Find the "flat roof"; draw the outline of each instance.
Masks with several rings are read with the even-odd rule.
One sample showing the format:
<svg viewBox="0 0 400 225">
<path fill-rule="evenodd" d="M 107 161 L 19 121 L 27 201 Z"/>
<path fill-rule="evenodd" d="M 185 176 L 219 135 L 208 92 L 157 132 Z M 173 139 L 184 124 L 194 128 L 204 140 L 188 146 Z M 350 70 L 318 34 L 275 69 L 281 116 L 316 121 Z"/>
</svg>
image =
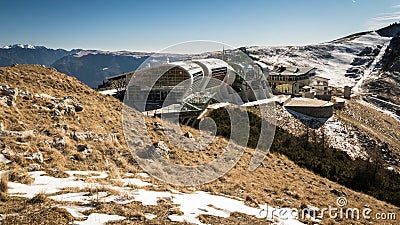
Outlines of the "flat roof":
<svg viewBox="0 0 400 225">
<path fill-rule="evenodd" d="M 228 63 L 220 59 L 213 58 L 210 58 L 206 59 L 199 59 L 193 60 L 194 63 L 198 62 L 206 66 L 211 69 L 221 67 L 229 67 Z"/>
<path fill-rule="evenodd" d="M 329 81 L 330 79 L 326 77 L 319 76 L 315 76 L 314 79 L 319 80 L 317 79 Z"/>
<path fill-rule="evenodd" d="M 199 72 L 203 72 L 202 68 L 197 64 L 193 62 L 189 61 L 176 61 L 178 62 L 173 62 L 166 65 L 178 66 L 182 68 L 191 74 L 193 74 Z"/>
<path fill-rule="evenodd" d="M 292 98 L 289 102 L 284 105 L 286 107 L 317 107 L 332 106 L 333 104 L 333 103 L 326 101 L 316 99 L 304 98 Z"/>
</svg>

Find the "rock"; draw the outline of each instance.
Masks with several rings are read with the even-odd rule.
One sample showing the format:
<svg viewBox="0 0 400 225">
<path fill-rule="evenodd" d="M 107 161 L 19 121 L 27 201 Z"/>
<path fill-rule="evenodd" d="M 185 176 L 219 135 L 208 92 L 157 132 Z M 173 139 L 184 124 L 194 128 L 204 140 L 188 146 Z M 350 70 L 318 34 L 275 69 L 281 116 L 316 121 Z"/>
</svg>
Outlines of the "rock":
<svg viewBox="0 0 400 225">
<path fill-rule="evenodd" d="M 84 107 L 78 104 L 73 107 L 75 107 L 75 111 L 78 112 L 80 112 L 84 110 Z"/>
<path fill-rule="evenodd" d="M 191 134 L 193 133 L 187 132 L 183 135 L 186 137 L 190 139 L 194 139 L 193 135 Z"/>
<path fill-rule="evenodd" d="M 53 128 L 54 127 L 58 129 L 60 129 L 64 132 L 66 132 L 70 129 L 69 128 L 68 124 L 62 124 L 56 123 L 58 124 L 53 124 Z"/>
<path fill-rule="evenodd" d="M 32 100 L 33 98 L 33 94 L 28 91 L 24 90 L 20 90 L 19 93 L 20 96 L 25 100 Z"/>
<path fill-rule="evenodd" d="M 75 107 L 74 107 L 70 105 L 66 105 L 63 111 L 62 111 L 65 116 L 74 116 L 75 114 Z"/>
<path fill-rule="evenodd" d="M 129 144 L 134 145 L 136 147 L 142 147 L 143 145 L 143 141 L 141 140 L 128 140 L 129 142 Z"/>
<path fill-rule="evenodd" d="M 10 88 L 6 85 L 2 86 L 0 86 L 1 95 L 0 98 L 0 104 L 1 104 L 5 106 L 10 106 L 10 107 L 15 105 L 15 101 L 18 94 L 18 89 L 14 88 Z"/>
<path fill-rule="evenodd" d="M 24 168 L 26 168 L 28 172 L 35 171 L 39 171 L 43 170 L 43 168 L 40 164 L 36 163 L 33 163 L 31 164 L 26 167 Z"/>
<path fill-rule="evenodd" d="M 154 127 L 153 130 L 155 131 L 160 130 L 164 130 L 161 123 L 157 122 L 155 122 L 153 123 Z"/>
<path fill-rule="evenodd" d="M 84 110 L 84 107 L 83 106 L 79 104 L 78 100 L 73 96 L 67 96 L 62 99 L 64 103 L 65 103 L 74 107 L 74 109 L 76 112 L 80 112 Z"/>
<path fill-rule="evenodd" d="M 35 153 L 34 153 L 30 155 L 25 157 L 27 159 L 33 160 L 39 163 L 43 163 L 44 162 L 43 155 L 41 152 L 37 152 Z"/>
<path fill-rule="evenodd" d="M 332 189 L 330 192 L 338 196 L 346 196 L 346 193 L 340 190 Z"/>
<path fill-rule="evenodd" d="M 80 144 L 79 146 L 78 144 L 77 150 L 80 152 L 86 157 L 90 156 L 91 152 L 92 154 L 92 149 L 90 145 L 84 144 Z"/>
<path fill-rule="evenodd" d="M 80 105 L 75 97 L 71 96 L 67 96 L 63 98 L 56 98 L 52 96 L 45 94 L 41 94 L 39 95 L 37 94 L 33 97 L 39 98 L 49 103 L 48 109 L 53 109 L 52 116 L 53 118 L 59 116 L 58 114 L 55 110 L 59 111 L 66 116 L 71 116 L 75 115 L 76 112 L 80 112 L 83 111 L 83 106 Z"/>
<path fill-rule="evenodd" d="M 54 148 L 60 151 L 64 150 L 67 144 L 66 142 L 67 138 L 65 137 L 57 137 L 59 138 L 54 138 L 54 139 L 50 141 L 46 141 L 46 142 L 49 146 Z"/>
<path fill-rule="evenodd" d="M 54 99 L 54 97 L 47 94 L 41 93 L 43 94 L 34 94 L 35 99 L 36 98 L 39 98 L 43 100 L 49 100 Z"/>
<path fill-rule="evenodd" d="M 15 137 L 24 138 L 35 135 L 36 131 L 35 130 L 19 131 L 15 131 L 4 130 L 0 131 L 0 137 Z"/>
<path fill-rule="evenodd" d="M 7 86 L 0 86 L 0 88 L 2 96 L 7 96 L 11 97 L 15 99 L 18 94 L 18 89 L 14 88 L 10 88 L 6 85 Z"/>
<path fill-rule="evenodd" d="M 33 104 L 32 107 L 40 111 L 50 111 L 50 109 L 46 107 L 42 106 L 38 106 L 37 104 Z"/>
<path fill-rule="evenodd" d="M 32 154 L 32 159 L 40 163 L 43 163 L 44 162 L 43 155 L 41 152 L 37 152 Z"/>
<path fill-rule="evenodd" d="M 71 133 L 71 138 L 75 140 L 76 141 L 100 141 L 98 142 L 107 141 L 118 141 L 118 134 L 99 134 L 92 132 L 75 132 Z"/>
<path fill-rule="evenodd" d="M 58 109 L 54 109 L 51 113 L 51 118 L 54 118 L 52 119 L 57 118 L 62 118 L 62 114 L 61 113 Z"/>
<path fill-rule="evenodd" d="M 154 159 L 162 157 L 167 158 L 169 158 L 170 148 L 162 141 L 161 141 L 153 144 L 153 145 L 148 148 L 147 153 L 148 158 L 150 158 Z"/>
</svg>

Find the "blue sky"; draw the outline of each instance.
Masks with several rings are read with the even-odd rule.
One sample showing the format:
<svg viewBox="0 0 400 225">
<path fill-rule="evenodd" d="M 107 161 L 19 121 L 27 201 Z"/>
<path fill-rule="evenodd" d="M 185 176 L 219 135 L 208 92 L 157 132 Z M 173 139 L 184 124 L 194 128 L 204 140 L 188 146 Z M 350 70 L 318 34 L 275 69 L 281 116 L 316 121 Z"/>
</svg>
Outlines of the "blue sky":
<svg viewBox="0 0 400 225">
<path fill-rule="evenodd" d="M 122 1 L 90 0 L 33 0 L 27 1 L 15 0 L 11 1 L 0 0 L 0 24 L 1 28 L 0 37 L 0 45 L 7 45 L 17 43 L 27 43 L 35 45 L 44 45 L 48 47 L 70 49 L 75 48 L 113 50 L 157 51 L 169 46 L 183 41 L 198 40 L 211 40 L 226 43 L 234 47 L 254 45 L 272 46 L 281 45 L 299 45 L 329 41 L 353 33 L 377 28 L 396 21 L 400 21 L 400 1 L 388 0 L 261 0 L 240 1 L 236 0 L 227 1 L 219 0 L 161 0 L 157 1 L 153 0 L 144 1 L 130 0 Z"/>
</svg>

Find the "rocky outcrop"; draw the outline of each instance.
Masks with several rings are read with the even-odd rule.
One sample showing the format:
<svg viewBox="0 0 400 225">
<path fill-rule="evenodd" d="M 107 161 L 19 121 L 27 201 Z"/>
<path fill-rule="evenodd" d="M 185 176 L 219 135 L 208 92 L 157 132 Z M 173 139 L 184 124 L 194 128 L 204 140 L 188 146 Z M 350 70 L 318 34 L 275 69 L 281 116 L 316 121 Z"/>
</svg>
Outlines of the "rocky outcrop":
<svg viewBox="0 0 400 225">
<path fill-rule="evenodd" d="M 89 157 L 91 155 L 92 151 L 92 147 L 89 145 L 85 144 L 81 144 L 77 146 L 78 153 L 79 151 L 83 156 L 84 157 Z"/>
<path fill-rule="evenodd" d="M 140 158 L 147 159 L 156 159 L 161 157 L 166 158 L 168 159 L 170 155 L 171 150 L 170 149 L 165 143 L 164 141 L 159 141 L 161 142 L 156 142 L 152 145 L 148 147 L 147 151 L 145 151 L 137 153 L 137 154 Z"/>
<path fill-rule="evenodd" d="M 54 148 L 60 151 L 64 150 L 66 148 L 67 144 L 67 137 L 58 137 L 56 138 L 55 138 L 51 140 L 46 141 L 46 142 L 49 146 L 50 147 Z"/>
<path fill-rule="evenodd" d="M 27 159 L 35 161 L 39 163 L 43 163 L 44 162 L 43 155 L 41 152 L 35 152 L 37 153 L 33 153 L 27 156 L 25 156 L 25 159 Z"/>
<path fill-rule="evenodd" d="M 60 130 L 64 133 L 68 131 L 69 129 L 69 125 L 67 124 L 63 124 L 55 123 L 57 124 L 53 124 L 53 128 L 54 127 Z"/>
<path fill-rule="evenodd" d="M 0 137 L 8 137 L 21 138 L 25 138 L 31 136 L 33 136 L 38 132 L 34 130 L 20 131 L 3 130 L 1 131 L 0 132 Z"/>
<path fill-rule="evenodd" d="M 9 86 L 5 85 L 4 86 L 0 86 L 0 90 L 1 94 L 0 99 L 0 104 L 5 105 L 3 106 L 8 106 L 10 107 L 15 105 L 15 101 L 18 94 L 18 89 L 14 88 L 10 88 Z"/>
<path fill-rule="evenodd" d="M 73 140 L 78 141 L 96 141 L 100 142 L 107 141 L 118 141 L 118 134 L 100 134 L 92 132 L 72 132 L 70 135 Z"/>
</svg>

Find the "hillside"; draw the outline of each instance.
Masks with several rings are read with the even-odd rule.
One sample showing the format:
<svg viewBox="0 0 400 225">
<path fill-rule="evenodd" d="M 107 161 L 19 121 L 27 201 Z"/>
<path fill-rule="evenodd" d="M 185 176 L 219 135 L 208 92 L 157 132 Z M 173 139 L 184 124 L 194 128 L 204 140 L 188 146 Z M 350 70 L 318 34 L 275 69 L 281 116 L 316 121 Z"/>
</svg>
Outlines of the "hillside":
<svg viewBox="0 0 400 225">
<path fill-rule="evenodd" d="M 379 61 L 381 56 L 380 52 L 384 53 L 392 37 L 385 37 L 380 35 L 376 32 L 370 32 L 365 32 L 353 35 L 330 42 L 303 46 L 264 47 L 250 47 L 246 50 L 252 55 L 271 65 L 278 65 L 301 66 L 299 67 L 309 66 L 317 68 L 317 74 L 330 79 L 329 84 L 336 87 L 353 86 L 371 69 L 375 68 L 376 60 Z"/>
<path fill-rule="evenodd" d="M 316 67 L 318 76 L 329 78 L 329 85 L 334 88 L 334 92 L 340 92 L 344 86 L 348 86 L 353 87 L 352 91 L 355 96 L 362 96 L 361 102 L 367 103 L 387 113 L 400 120 L 400 104 L 399 95 L 400 91 L 398 87 L 399 77 L 398 71 L 399 67 L 399 42 L 400 24 L 395 23 L 375 31 L 362 32 L 354 34 L 328 42 L 303 46 L 264 47 L 256 46 L 245 48 L 249 55 L 262 61 L 271 66 L 278 65 L 298 66 L 301 67 L 307 66 Z"/>
<path fill-rule="evenodd" d="M 382 70 L 378 77 L 368 80 L 365 85 L 367 89 L 372 93 L 378 95 L 382 100 L 391 102 L 398 106 L 394 109 L 398 111 L 397 115 L 400 115 L 400 89 L 399 85 L 400 81 L 400 37 L 398 36 L 392 39 L 388 47 L 382 60 Z"/>
<path fill-rule="evenodd" d="M 302 168 L 278 151 L 267 155 L 261 167 L 252 172 L 247 170 L 253 150 L 248 148 L 234 168 L 222 177 L 208 184 L 195 187 L 182 187 L 166 184 L 147 175 L 136 163 L 123 138 L 121 116 L 122 104 L 111 97 L 102 95 L 94 91 L 74 78 L 42 66 L 18 65 L 17 66 L 0 68 L 0 83 L 2 91 L 0 118 L 1 127 L 0 136 L 0 168 L 3 178 L 0 187 L 1 196 L 0 205 L 0 220 L 2 224 L 42 224 L 52 222 L 56 224 L 65 224 L 73 222 L 77 224 L 92 223 L 89 221 L 120 221 L 115 223 L 133 224 L 140 223 L 163 224 L 168 223 L 177 224 L 181 221 L 189 221 L 193 223 L 213 223 L 234 224 L 243 223 L 262 224 L 274 222 L 280 224 L 300 224 L 311 219 L 289 219 L 280 213 L 279 209 L 295 208 L 300 210 L 306 207 L 337 207 L 336 201 L 338 197 L 346 197 L 348 203 L 347 207 L 370 208 L 375 212 L 399 212 L 399 208 L 366 195 L 351 190 Z M 153 143 L 164 141 L 170 149 L 170 159 L 178 163 L 189 165 L 207 162 L 222 150 L 227 140 L 218 136 L 211 146 L 203 151 L 189 153 L 175 147 L 166 139 L 159 123 L 167 130 L 171 127 L 169 123 L 158 119 L 146 118 Z M 341 224 L 345 220 L 325 218 L 314 222 L 322 224 Z M 196 140 L 200 135 L 198 130 L 183 126 L 183 130 L 192 133 Z M 362 218 L 358 220 L 346 220 L 345 223 L 362 224 L 369 222 Z M 145 139 L 144 133 L 136 132 L 137 140 Z M 133 118 L 140 120 L 143 115 L 133 111 Z M 277 139 L 275 145 L 279 143 L 285 139 Z M 132 127 L 133 132 L 141 129 Z M 3 180 L 8 176 L 9 182 Z"/>
</svg>

